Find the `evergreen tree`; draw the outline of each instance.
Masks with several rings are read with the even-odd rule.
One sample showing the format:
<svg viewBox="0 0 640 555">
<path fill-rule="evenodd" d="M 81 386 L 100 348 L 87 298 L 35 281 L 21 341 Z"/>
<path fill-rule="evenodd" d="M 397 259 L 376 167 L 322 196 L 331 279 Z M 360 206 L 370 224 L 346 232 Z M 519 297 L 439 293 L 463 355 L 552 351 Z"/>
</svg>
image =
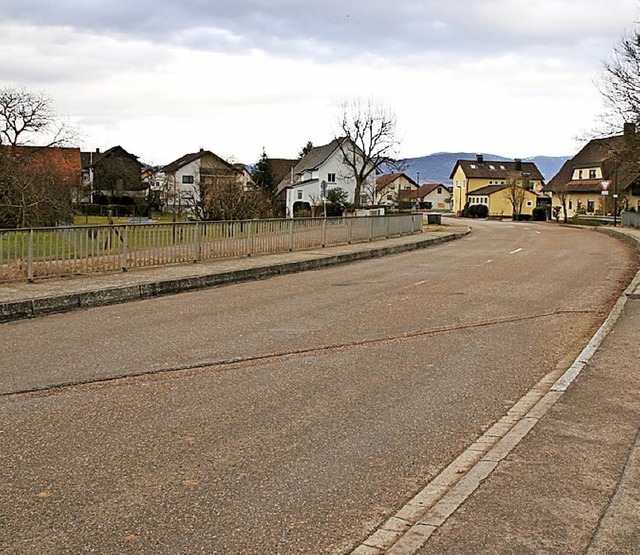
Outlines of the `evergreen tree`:
<svg viewBox="0 0 640 555">
<path fill-rule="evenodd" d="M 270 199 L 274 200 L 277 193 L 277 184 L 275 180 L 267 154 L 264 148 L 252 174 L 252 178 L 256 188 L 261 191 Z"/>
<path fill-rule="evenodd" d="M 299 153 L 299 158 L 303 158 L 305 156 L 310 152 L 313 147 L 313 143 L 309 140 L 304 147 L 303 145 L 303 147 Z"/>
</svg>

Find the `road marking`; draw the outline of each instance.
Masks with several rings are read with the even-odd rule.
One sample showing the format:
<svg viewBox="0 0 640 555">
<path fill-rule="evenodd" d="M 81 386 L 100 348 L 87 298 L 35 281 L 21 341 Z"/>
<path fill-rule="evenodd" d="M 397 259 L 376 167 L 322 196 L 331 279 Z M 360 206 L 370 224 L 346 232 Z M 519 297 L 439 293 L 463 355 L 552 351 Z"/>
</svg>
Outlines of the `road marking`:
<svg viewBox="0 0 640 555">
<path fill-rule="evenodd" d="M 485 265 L 489 264 L 494 260 L 490 259 L 482 263 L 475 266 L 477 269 L 477 267 L 481 267 Z"/>
<path fill-rule="evenodd" d="M 414 284 L 414 286 L 418 286 L 429 282 L 429 280 L 423 280 L 421 281 L 420 281 Z"/>
<path fill-rule="evenodd" d="M 510 252 L 509 254 L 512 255 L 517 253 L 523 251 L 523 248 L 519 248 L 515 250 Z"/>
</svg>

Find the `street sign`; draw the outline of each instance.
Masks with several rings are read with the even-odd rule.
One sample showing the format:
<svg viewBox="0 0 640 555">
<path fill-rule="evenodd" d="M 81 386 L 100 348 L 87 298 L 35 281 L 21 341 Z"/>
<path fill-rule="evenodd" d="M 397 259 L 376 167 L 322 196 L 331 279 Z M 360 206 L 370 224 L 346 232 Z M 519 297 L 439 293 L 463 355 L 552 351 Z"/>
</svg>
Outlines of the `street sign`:
<svg viewBox="0 0 640 555">
<path fill-rule="evenodd" d="M 601 193 L 601 195 L 606 196 L 610 193 L 609 192 L 608 190 L 602 190 Z"/>
<path fill-rule="evenodd" d="M 611 183 L 611 181 L 609 180 L 605 180 L 601 181 L 601 186 L 603 191 L 607 191 Z"/>
</svg>

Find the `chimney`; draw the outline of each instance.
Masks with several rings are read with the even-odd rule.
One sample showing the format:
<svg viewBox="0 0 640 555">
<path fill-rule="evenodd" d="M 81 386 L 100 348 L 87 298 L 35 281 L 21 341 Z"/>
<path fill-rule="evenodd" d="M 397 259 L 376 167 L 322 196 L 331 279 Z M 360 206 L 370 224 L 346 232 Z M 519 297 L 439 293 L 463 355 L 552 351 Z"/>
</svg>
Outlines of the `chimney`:
<svg viewBox="0 0 640 555">
<path fill-rule="evenodd" d="M 514 158 L 515 166 L 515 171 L 522 171 L 522 159 L 516 158 L 515 160 Z"/>
<path fill-rule="evenodd" d="M 99 154 L 100 153 L 100 149 L 98 148 L 95 149 L 96 154 Z"/>
<path fill-rule="evenodd" d="M 204 147 L 200 146 L 202 147 L 199 147 L 199 152 L 204 152 Z"/>
<path fill-rule="evenodd" d="M 476 154 L 476 160 L 478 164 L 480 164 L 484 163 L 484 158 L 483 154 Z"/>
</svg>

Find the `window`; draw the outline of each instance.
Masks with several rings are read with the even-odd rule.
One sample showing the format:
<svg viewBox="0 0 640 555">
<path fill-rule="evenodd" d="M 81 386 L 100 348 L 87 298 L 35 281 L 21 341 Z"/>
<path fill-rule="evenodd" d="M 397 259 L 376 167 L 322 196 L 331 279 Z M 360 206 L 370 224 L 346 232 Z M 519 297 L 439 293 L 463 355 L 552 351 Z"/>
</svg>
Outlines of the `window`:
<svg viewBox="0 0 640 555">
<path fill-rule="evenodd" d="M 578 173 L 578 179 L 582 179 L 583 177 L 583 170 L 579 170 Z"/>
<path fill-rule="evenodd" d="M 506 170 L 505 166 L 503 165 L 501 165 L 499 166 L 501 170 Z"/>
<path fill-rule="evenodd" d="M 470 167 L 472 169 L 477 169 L 477 166 L 475 164 L 471 164 Z"/>
<path fill-rule="evenodd" d="M 303 191 L 302 190 L 298 190 L 297 193 L 297 197 L 299 200 L 302 199 L 303 195 Z"/>
<path fill-rule="evenodd" d="M 533 205 L 533 201 L 529 200 L 526 201 L 526 206 L 528 207 L 532 207 Z"/>
<path fill-rule="evenodd" d="M 596 179 L 596 171 L 595 169 L 591 169 L 590 171 L 589 169 L 589 179 Z"/>
<path fill-rule="evenodd" d="M 592 200 L 588 200 L 587 203 L 587 212 L 592 213 L 594 212 L 595 208 L 595 202 Z"/>
<path fill-rule="evenodd" d="M 327 176 L 327 182 L 330 183 L 336 183 L 336 174 L 334 173 L 328 173 Z"/>
<path fill-rule="evenodd" d="M 490 170 L 495 170 L 495 166 L 490 164 L 489 167 Z"/>
<path fill-rule="evenodd" d="M 194 176 L 192 175 L 183 175 L 182 178 L 182 183 L 185 184 L 193 184 L 194 182 Z"/>
<path fill-rule="evenodd" d="M 443 188 L 439 187 L 437 189 L 437 194 L 440 195 L 442 194 L 442 189 Z"/>
<path fill-rule="evenodd" d="M 572 200 L 569 200 L 568 203 L 568 207 L 571 211 L 572 207 Z"/>
</svg>

